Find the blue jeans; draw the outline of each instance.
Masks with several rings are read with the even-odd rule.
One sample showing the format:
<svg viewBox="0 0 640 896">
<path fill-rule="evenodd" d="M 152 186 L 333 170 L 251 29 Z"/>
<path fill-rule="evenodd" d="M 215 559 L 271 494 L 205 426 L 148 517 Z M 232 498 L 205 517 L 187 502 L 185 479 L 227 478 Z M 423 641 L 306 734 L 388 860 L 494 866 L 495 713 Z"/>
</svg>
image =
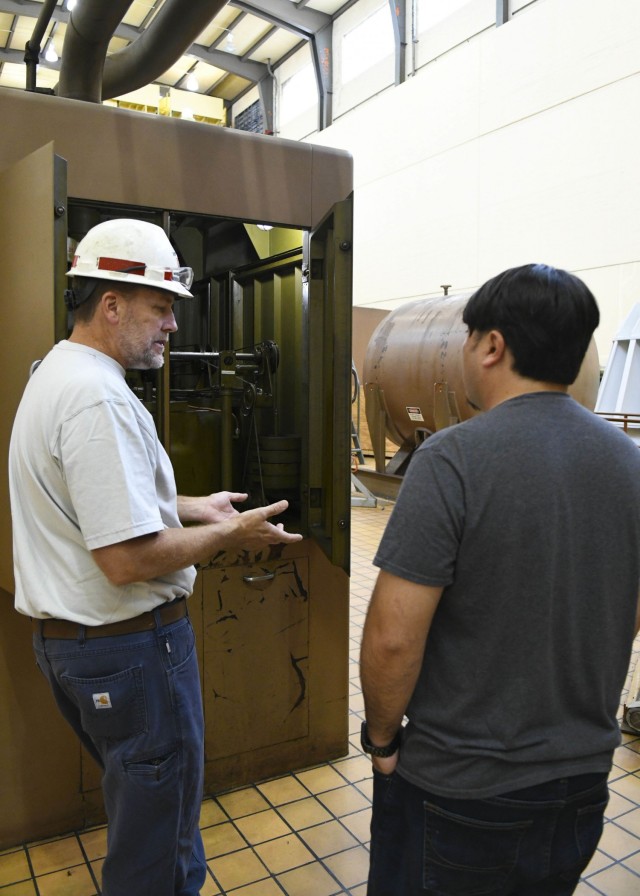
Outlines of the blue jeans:
<svg viewBox="0 0 640 896">
<path fill-rule="evenodd" d="M 608 794 L 606 774 L 592 774 L 552 781 L 525 789 L 481 800 L 443 798 L 417 788 L 395 773 L 389 778 L 374 771 L 374 783 L 370 869 L 367 896 L 559 896 L 572 894 L 600 839 Z"/>
<path fill-rule="evenodd" d="M 175 622 L 146 632 L 86 640 L 53 639 L 34 634 L 34 648 L 38 665 L 48 680 L 62 714 L 103 770 L 102 786 L 108 821 L 107 854 L 103 868 L 103 896 L 198 896 L 207 874 L 199 823 L 203 786 L 204 748 L 202 700 L 193 629 L 187 616 Z"/>
</svg>

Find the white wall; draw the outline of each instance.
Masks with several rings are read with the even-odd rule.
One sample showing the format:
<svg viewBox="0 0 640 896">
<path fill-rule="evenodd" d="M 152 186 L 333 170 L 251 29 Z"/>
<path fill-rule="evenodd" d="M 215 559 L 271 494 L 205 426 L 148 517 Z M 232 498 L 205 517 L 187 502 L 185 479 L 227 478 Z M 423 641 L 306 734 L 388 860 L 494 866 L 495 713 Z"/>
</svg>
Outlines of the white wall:
<svg viewBox="0 0 640 896">
<path fill-rule="evenodd" d="M 445 27 L 450 36 L 437 55 L 400 86 L 389 88 L 340 116 L 331 127 L 306 139 L 352 152 L 355 170 L 354 303 L 359 305 L 390 309 L 415 298 L 442 294 L 440 284 L 452 284 L 451 294 L 472 289 L 505 268 L 536 260 L 573 270 L 589 284 L 600 303 L 602 322 L 597 335 L 601 364 L 605 362 L 614 333 L 640 295 L 640 4 L 634 0 L 539 0 L 523 7 L 504 27 L 483 26 L 488 0 L 470 0 Z M 475 36 L 460 40 L 465 29 Z"/>
</svg>

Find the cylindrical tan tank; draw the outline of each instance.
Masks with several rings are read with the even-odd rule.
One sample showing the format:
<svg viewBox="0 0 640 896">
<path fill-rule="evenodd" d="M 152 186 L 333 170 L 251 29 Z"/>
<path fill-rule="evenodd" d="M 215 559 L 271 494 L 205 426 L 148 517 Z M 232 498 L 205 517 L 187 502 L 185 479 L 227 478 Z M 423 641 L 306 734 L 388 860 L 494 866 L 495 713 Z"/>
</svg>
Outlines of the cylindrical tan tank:
<svg viewBox="0 0 640 896">
<path fill-rule="evenodd" d="M 387 472 L 400 472 L 417 443 L 432 433 L 454 423 L 468 419 L 476 413 L 467 402 L 462 381 L 462 348 L 467 331 L 462 321 L 462 311 L 470 295 L 440 297 L 407 303 L 391 313 L 378 325 L 370 340 L 365 357 L 363 375 L 367 421 L 372 441 L 377 471 L 385 470 L 385 438 L 390 440 L 401 449 L 387 467 Z M 599 385 L 599 363 L 596 346 L 592 340 L 577 380 L 568 390 L 575 399 L 590 409 L 594 409 Z"/>
</svg>

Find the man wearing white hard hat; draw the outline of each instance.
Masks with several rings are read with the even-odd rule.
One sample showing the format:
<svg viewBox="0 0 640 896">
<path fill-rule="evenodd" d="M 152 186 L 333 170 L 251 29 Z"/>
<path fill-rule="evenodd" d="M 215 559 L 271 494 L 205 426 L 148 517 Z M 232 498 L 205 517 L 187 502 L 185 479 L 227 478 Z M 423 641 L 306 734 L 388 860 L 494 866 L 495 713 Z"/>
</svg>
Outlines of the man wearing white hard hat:
<svg viewBox="0 0 640 896">
<path fill-rule="evenodd" d="M 65 298 L 74 315 L 73 334 L 50 351 L 30 379 L 15 417 L 9 459 L 17 610 L 33 618 L 35 655 L 61 711 L 100 766 L 108 821 L 108 849 L 103 868 L 103 896 L 198 896 L 207 870 L 198 824 L 203 782 L 203 724 L 199 674 L 187 604 L 196 574 L 193 564 L 206 562 L 221 549 L 254 549 L 302 538 L 269 521 L 286 509 L 286 501 L 240 513 L 232 506 L 247 495 L 226 492 L 202 497 L 178 497 L 171 463 L 157 436 L 153 419 L 125 382 L 126 369 L 160 369 L 169 335 L 176 330 L 173 302 L 191 296 L 192 269 L 183 267 L 162 228 L 132 219 L 115 219 L 96 225 L 79 243 L 69 273 L 73 283 Z"/>
</svg>

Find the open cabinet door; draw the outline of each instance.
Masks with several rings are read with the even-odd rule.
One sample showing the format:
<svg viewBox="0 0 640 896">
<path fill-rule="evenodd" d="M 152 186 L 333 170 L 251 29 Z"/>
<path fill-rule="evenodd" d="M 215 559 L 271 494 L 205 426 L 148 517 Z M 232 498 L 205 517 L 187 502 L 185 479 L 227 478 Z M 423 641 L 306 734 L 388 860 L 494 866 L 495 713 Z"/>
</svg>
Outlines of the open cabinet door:
<svg viewBox="0 0 640 896">
<path fill-rule="evenodd" d="M 352 198 L 337 203 L 316 229 L 305 235 L 303 266 L 303 297 L 307 318 L 305 332 L 307 366 L 308 424 L 307 457 L 302 465 L 309 477 L 302 490 L 307 492 L 308 531 L 334 564 L 349 572 L 350 550 L 351 381 L 352 275 Z"/>
<path fill-rule="evenodd" d="M 66 162 L 55 155 L 51 142 L 0 173 L 0 269 L 2 273 L 2 315 L 3 347 L 0 356 L 0 377 L 2 382 L 3 412 L 0 418 L 0 504 L 3 522 L 0 526 L 0 587 L 12 594 L 14 589 L 7 463 L 9 441 L 14 416 L 28 378 L 31 363 L 45 355 L 57 339 L 64 335 L 64 304 L 55 298 L 64 287 L 66 264 Z"/>
</svg>

